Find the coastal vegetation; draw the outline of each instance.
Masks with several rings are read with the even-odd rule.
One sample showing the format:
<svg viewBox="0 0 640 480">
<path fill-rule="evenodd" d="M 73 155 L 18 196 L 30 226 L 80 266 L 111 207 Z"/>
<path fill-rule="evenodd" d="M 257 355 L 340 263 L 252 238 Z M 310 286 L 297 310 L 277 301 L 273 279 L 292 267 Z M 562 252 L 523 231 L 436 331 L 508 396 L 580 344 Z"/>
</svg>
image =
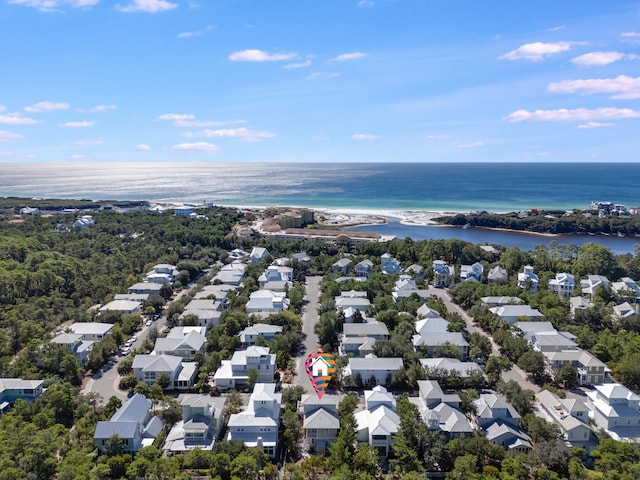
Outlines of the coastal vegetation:
<svg viewBox="0 0 640 480">
<path fill-rule="evenodd" d="M 527 212 L 496 213 L 480 212 L 439 217 L 434 220 L 443 225 L 465 226 L 470 227 L 504 229 L 537 233 L 558 234 L 593 234 L 616 235 L 640 235 L 640 215 L 600 215 L 597 210 L 552 211 L 534 209 Z"/>
<path fill-rule="evenodd" d="M 133 210 L 125 214 L 108 211 L 93 212 L 95 224 L 86 229 L 73 228 L 74 214 L 16 216 L 19 201 L 0 214 L 0 376 L 45 379 L 46 393 L 33 403 L 18 401 L 9 413 L 0 417 L 0 480 L 47 479 L 187 479 L 198 475 L 215 479 L 302 478 L 358 480 L 423 478 L 424 473 L 436 471 L 450 479 L 563 479 L 638 478 L 640 455 L 635 447 L 603 438 L 589 458 L 583 449 L 567 449 L 554 428 L 532 415 L 533 395 L 514 382 L 501 382 L 500 373 L 516 363 L 546 388 L 561 392 L 563 380 L 570 383 L 573 371 L 563 372 L 560 383 L 549 384 L 536 353 L 480 305 L 481 296 L 517 296 L 541 311 L 556 328 L 574 333 L 578 344 L 608 364 L 615 378 L 631 388 L 640 388 L 640 325 L 636 320 L 620 321 L 612 317 L 610 308 L 618 298 L 606 287 L 593 295 L 594 308 L 571 315 L 568 302 L 546 288 L 556 271 L 573 273 L 577 279 L 590 274 L 606 275 L 610 278 L 640 277 L 640 252 L 617 256 L 597 243 L 566 247 L 552 243 L 529 252 L 496 246 L 500 259 L 477 246 L 457 239 L 420 241 L 401 239 L 383 243 L 343 244 L 234 237 L 230 232 L 241 215 L 233 209 L 213 208 L 203 211 L 208 219 L 192 219 Z M 449 441 L 420 422 L 416 407 L 400 394 L 397 407 L 401 422 L 389 462 L 383 472 L 374 448 L 354 442 L 354 396 L 347 395 L 340 407 L 340 433 L 328 456 L 299 459 L 298 440 L 302 425 L 294 407 L 302 391 L 291 387 L 283 392 L 282 439 L 288 462 L 280 474 L 260 450 L 246 448 L 236 442 L 219 441 L 212 453 L 198 450 L 165 459 L 159 450 L 167 428 L 152 446 L 141 449 L 134 458 L 124 453 L 115 438 L 105 455 L 97 456 L 93 435 L 97 421 L 109 419 L 119 405 L 117 398 L 101 399 L 79 393 L 85 371 L 67 349 L 46 342 L 54 331 L 62 331 L 66 323 L 96 319 L 96 305 L 103 304 L 135 282 L 155 263 L 177 264 L 181 286 L 193 281 L 205 269 L 227 260 L 227 252 L 234 248 L 248 249 L 256 245 L 268 248 L 273 259 L 305 251 L 311 261 L 294 263 L 294 285 L 289 291 L 291 309 L 268 317 L 265 321 L 283 327 L 283 335 L 265 343 L 275 355 L 281 380 L 292 371 L 292 362 L 303 340 L 301 317 L 305 275 L 323 275 L 320 317 L 316 330 L 325 349 L 337 351 L 343 317 L 335 312 L 334 297 L 346 290 L 366 291 L 372 307 L 365 313 L 388 326 L 390 340 L 376 342 L 375 353 L 381 357 L 403 357 L 405 367 L 393 374 L 392 385 L 397 391 L 413 393 L 419 379 L 437 378 L 445 388 L 459 390 L 464 410 L 471 413 L 477 390 L 485 386 L 480 375 L 463 378 L 440 371 L 424 371 L 412 346 L 413 322 L 421 301 L 416 295 L 396 303 L 390 294 L 397 276 L 373 272 L 365 282 L 339 281 L 330 265 L 344 256 L 375 261 L 387 251 L 407 266 L 414 263 L 428 267 L 416 283 L 422 289 L 432 280 L 431 263 L 436 258 L 454 265 L 481 262 L 486 270 L 500 264 L 512 278 L 526 265 L 532 265 L 541 278 L 540 292 L 529 294 L 513 284 L 458 283 L 449 290 L 453 298 L 501 345 L 507 357 L 489 356 L 485 367 L 488 383 L 510 400 L 523 417 L 522 426 L 535 442 L 532 454 L 508 454 L 479 434 Z M 258 278 L 265 265 L 249 265 L 243 287 L 229 298 L 229 309 L 223 313 L 220 326 L 211 328 L 204 356 L 196 358 L 202 373 L 192 391 L 210 392 L 208 377 L 238 346 L 238 333 L 252 320 L 242 308 L 252 292 L 258 289 Z M 157 387 L 138 384 L 130 376 L 131 356 L 118 365 L 133 390 L 149 396 L 170 424 L 180 415 L 174 400 Z M 170 324 L 188 324 L 194 319 L 179 317 L 185 302 L 151 298 L 144 307 L 167 315 Z M 141 322 L 139 315 L 106 315 L 101 318 L 117 324 L 114 337 L 130 335 Z M 451 330 L 463 331 L 466 325 L 460 315 L 448 311 L 442 300 L 430 298 L 427 304 L 449 321 Z M 492 345 L 480 333 L 465 334 L 473 357 L 487 357 Z M 89 366 L 98 369 L 121 343 L 115 341 L 98 346 Z M 369 379 L 340 379 L 347 389 L 362 387 Z M 229 408 L 239 408 L 240 397 L 235 391 L 228 399 Z M 444 346 L 439 355 L 456 357 L 457 352 Z M 593 460 L 593 469 L 583 467 Z"/>
</svg>

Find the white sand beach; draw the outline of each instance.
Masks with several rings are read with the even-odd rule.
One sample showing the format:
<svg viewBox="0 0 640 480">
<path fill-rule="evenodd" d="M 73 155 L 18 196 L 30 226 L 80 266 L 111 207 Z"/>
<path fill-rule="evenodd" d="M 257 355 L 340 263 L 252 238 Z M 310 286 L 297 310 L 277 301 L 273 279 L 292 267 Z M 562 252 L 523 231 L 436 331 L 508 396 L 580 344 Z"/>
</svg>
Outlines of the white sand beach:
<svg viewBox="0 0 640 480">
<path fill-rule="evenodd" d="M 426 225 L 436 225 L 435 218 L 448 215 L 454 215 L 462 212 L 425 211 L 421 210 L 398 210 L 358 209 L 340 208 L 338 209 L 314 209 L 316 215 L 316 219 L 322 224 L 338 226 L 370 224 L 381 224 L 386 223 L 388 218 L 398 219 L 402 224 L 423 226 Z"/>
</svg>

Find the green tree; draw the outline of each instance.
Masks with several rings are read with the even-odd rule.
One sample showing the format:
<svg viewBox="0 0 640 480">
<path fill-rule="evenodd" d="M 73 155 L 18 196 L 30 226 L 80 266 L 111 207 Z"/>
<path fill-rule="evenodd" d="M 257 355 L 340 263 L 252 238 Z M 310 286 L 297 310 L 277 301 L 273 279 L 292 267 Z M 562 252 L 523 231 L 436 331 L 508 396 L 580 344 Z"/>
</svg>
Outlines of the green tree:
<svg viewBox="0 0 640 480">
<path fill-rule="evenodd" d="M 120 455 L 123 453 L 125 444 L 123 439 L 116 434 L 114 434 L 105 441 L 105 445 L 104 452 L 107 456 L 111 457 Z"/>
</svg>

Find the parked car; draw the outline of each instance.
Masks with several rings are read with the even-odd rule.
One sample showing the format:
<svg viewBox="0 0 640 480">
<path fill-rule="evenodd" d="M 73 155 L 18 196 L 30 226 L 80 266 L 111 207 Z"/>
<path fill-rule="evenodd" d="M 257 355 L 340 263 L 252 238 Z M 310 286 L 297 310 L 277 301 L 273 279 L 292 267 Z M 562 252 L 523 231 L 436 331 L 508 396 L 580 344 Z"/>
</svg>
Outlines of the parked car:
<svg viewBox="0 0 640 480">
<path fill-rule="evenodd" d="M 130 352 L 131 348 L 127 346 L 120 351 L 120 355 L 123 356 L 127 356 Z"/>
<path fill-rule="evenodd" d="M 147 320 L 145 324 L 146 327 L 150 327 L 153 323 L 153 321 L 151 320 Z"/>
</svg>

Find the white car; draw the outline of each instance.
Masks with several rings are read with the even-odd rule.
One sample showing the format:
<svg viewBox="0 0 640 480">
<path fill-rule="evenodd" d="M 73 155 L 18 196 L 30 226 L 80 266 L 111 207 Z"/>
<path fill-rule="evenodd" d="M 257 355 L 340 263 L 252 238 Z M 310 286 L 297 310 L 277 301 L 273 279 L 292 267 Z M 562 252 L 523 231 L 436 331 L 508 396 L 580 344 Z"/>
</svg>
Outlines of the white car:
<svg viewBox="0 0 640 480">
<path fill-rule="evenodd" d="M 146 327 L 150 327 L 153 323 L 153 321 L 151 320 L 147 320 L 145 324 Z"/>
<path fill-rule="evenodd" d="M 121 356 L 127 356 L 130 352 L 131 348 L 127 346 L 121 350 L 120 355 Z"/>
</svg>

